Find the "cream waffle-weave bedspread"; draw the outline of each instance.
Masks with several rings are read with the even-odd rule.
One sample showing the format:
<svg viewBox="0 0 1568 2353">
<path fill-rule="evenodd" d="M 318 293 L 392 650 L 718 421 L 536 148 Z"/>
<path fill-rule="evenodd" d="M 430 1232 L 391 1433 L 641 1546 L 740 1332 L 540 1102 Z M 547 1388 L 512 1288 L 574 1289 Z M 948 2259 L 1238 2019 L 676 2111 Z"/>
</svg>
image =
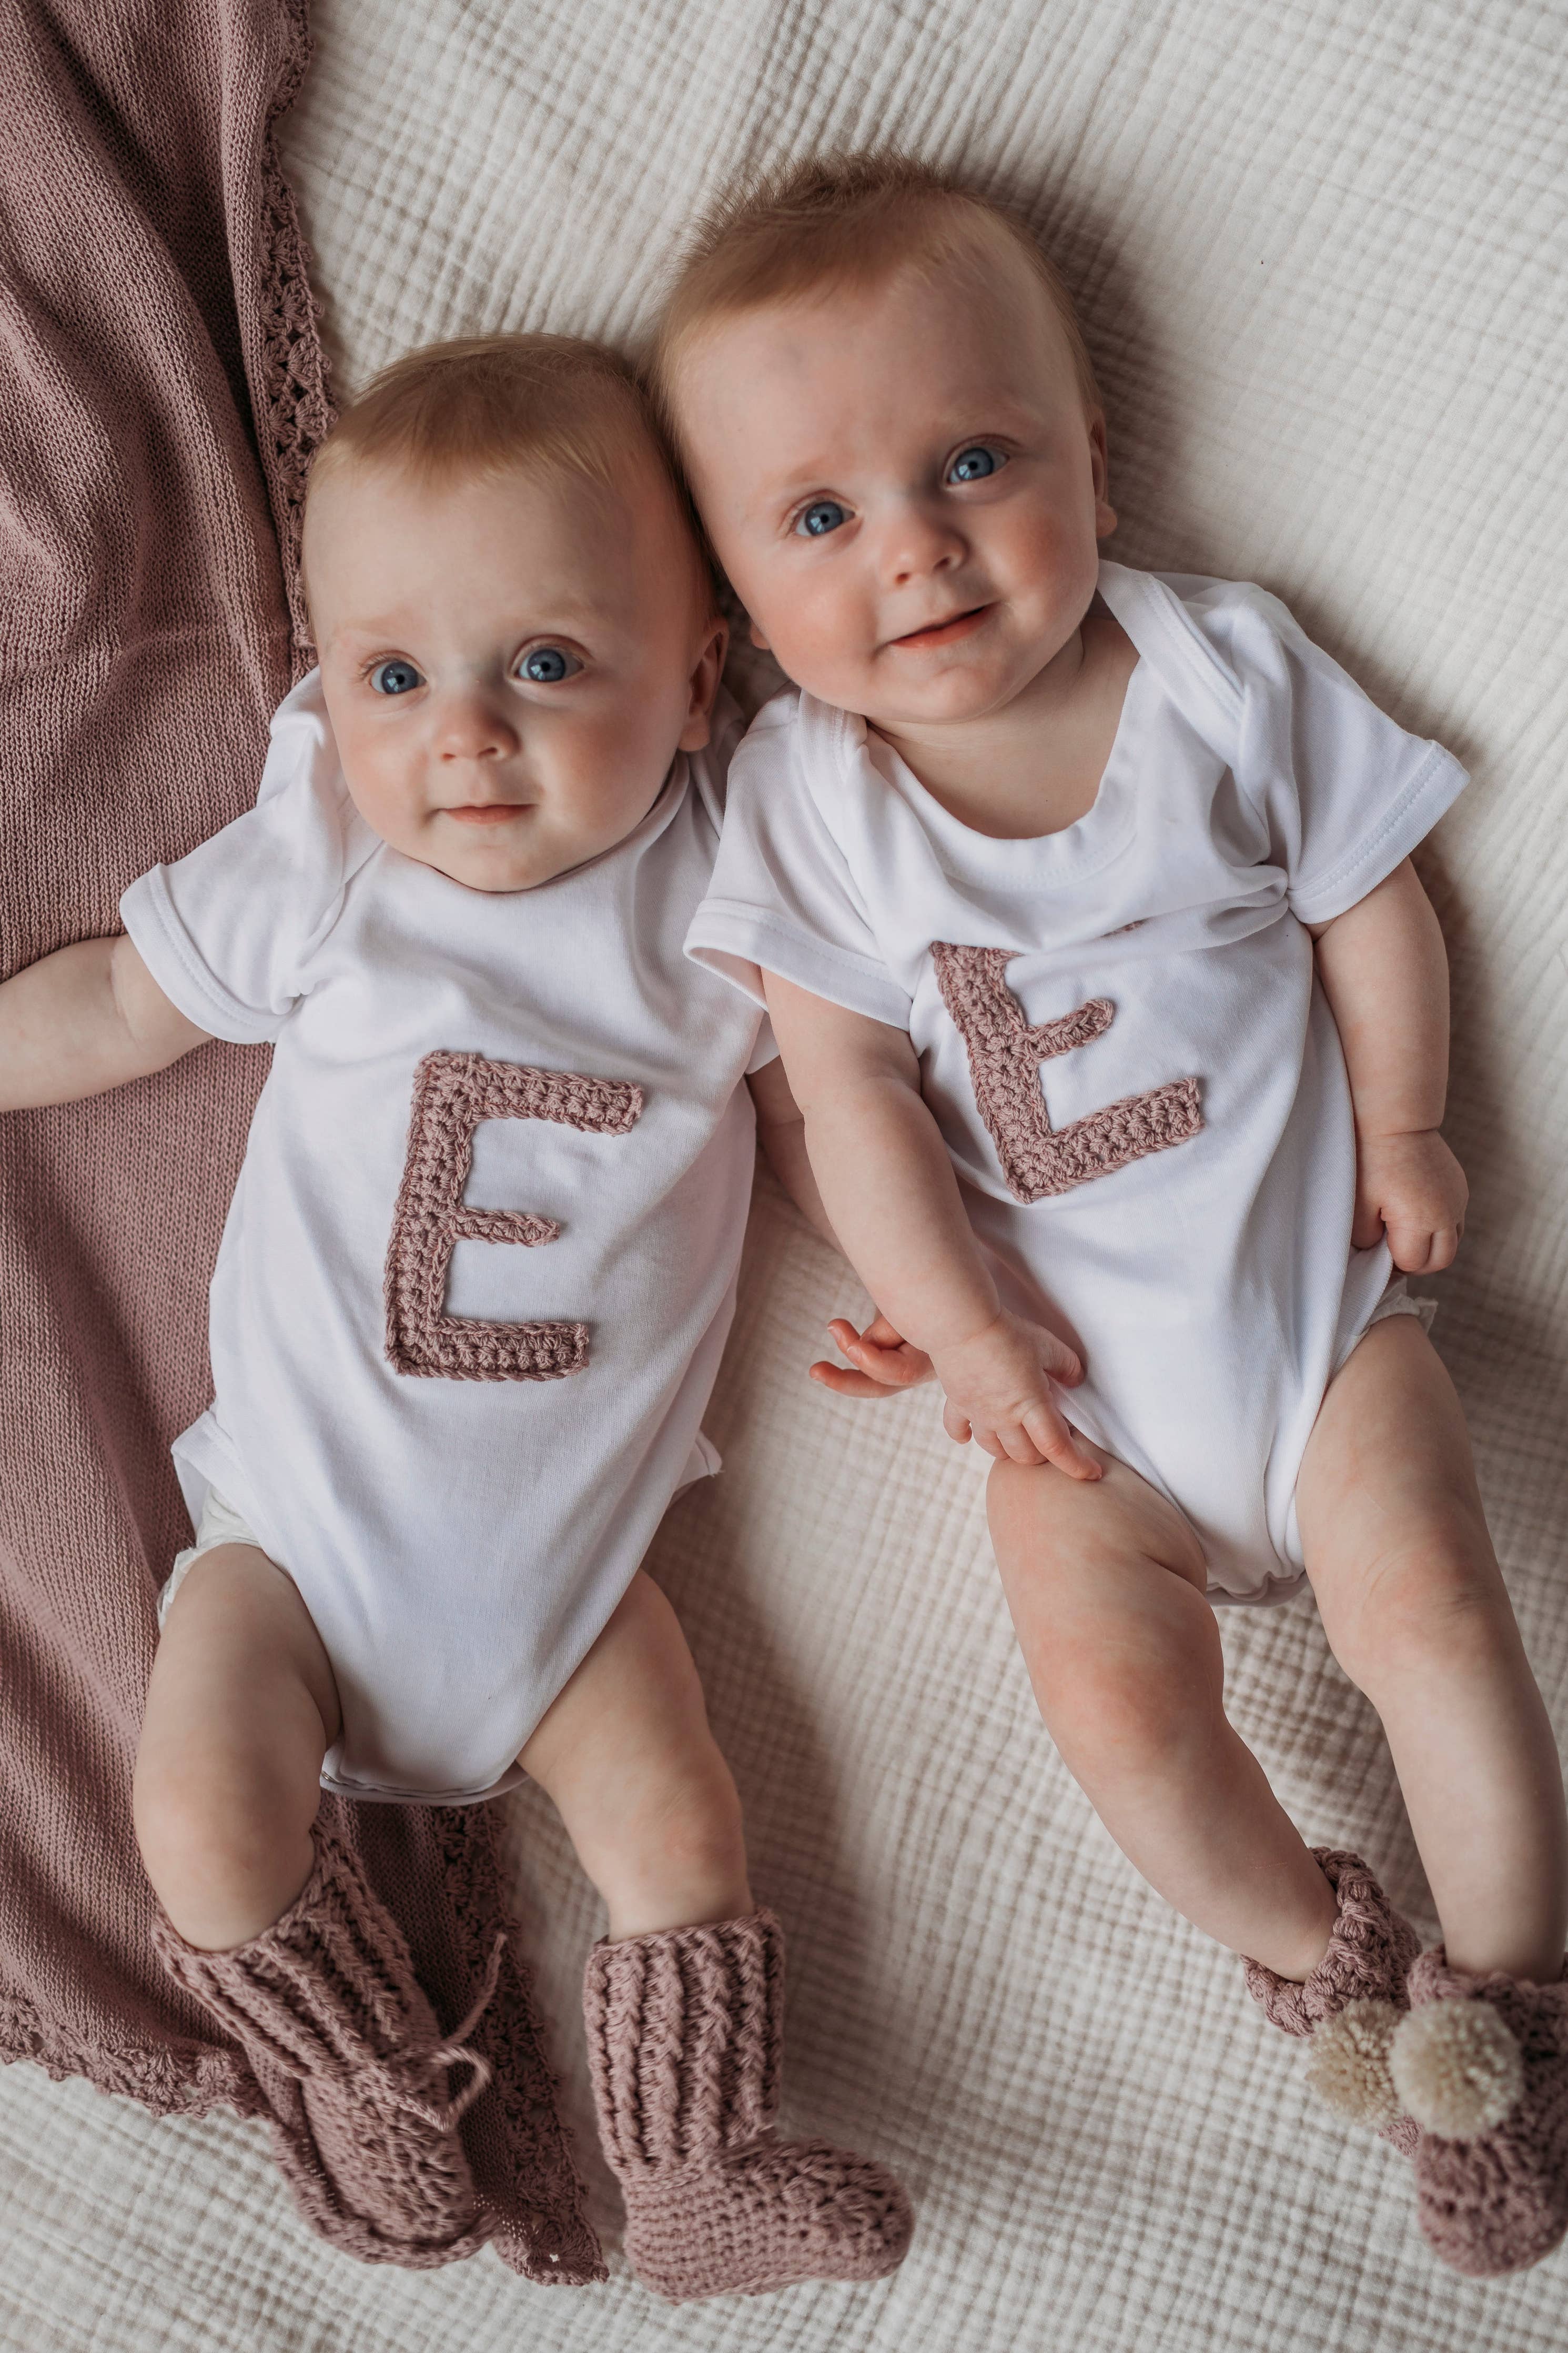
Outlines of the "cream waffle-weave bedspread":
<svg viewBox="0 0 1568 2353">
<path fill-rule="evenodd" d="M 1077 292 L 1108 396 L 1122 560 L 1261 579 L 1406 723 L 1455 746 L 1477 780 L 1424 860 L 1455 957 L 1457 1039 L 1451 1134 L 1475 1187 L 1470 1234 L 1436 1331 L 1468 1404 L 1494 1524 L 1531 1651 L 1568 1745 L 1568 800 L 1561 746 L 1568 712 L 1567 5 L 1542 0 L 315 0 L 319 63 L 287 140 L 341 374 L 350 385 L 415 341 L 505 324 L 635 333 L 658 266 L 695 203 L 739 162 L 894 136 L 1024 199 Z M 428 2276 L 366 2270 L 331 2253 L 297 2223 L 257 2126 L 173 2124 L 20 2065 L 0 2073 L 0 2345 L 22 2353 L 629 2353 L 675 2347 L 750 2353 L 1546 2353 L 1568 2343 L 1568 2253 L 1514 2283 L 1473 2287 L 1427 2260 L 1399 2159 L 1310 2111 L 1297 2052 L 1260 2024 L 1232 1961 L 1173 1921 L 1112 1851 L 1040 1732 L 987 1559 L 979 1466 L 945 1444 L 930 1394 L 880 1408 L 837 1405 L 804 1382 L 826 1315 L 856 1303 L 844 1272 L 764 1183 L 714 1430 L 725 1474 L 673 1510 L 656 1562 L 686 1620 L 748 1808 L 757 1883 L 791 1937 L 788 2096 L 798 2117 L 898 2163 L 920 2212 L 915 2251 L 892 2284 L 669 2312 L 628 2280 L 581 2293 L 527 2288 L 489 2256 Z M 1308 1837 L 1363 1847 L 1424 1924 L 1431 1916 L 1374 1719 L 1330 1660 L 1309 1604 L 1225 1620 L 1234 1710 Z M 583 2126 L 574 1988 L 597 1917 L 546 1809 L 522 1800 L 517 1825 L 541 1967 Z"/>
</svg>

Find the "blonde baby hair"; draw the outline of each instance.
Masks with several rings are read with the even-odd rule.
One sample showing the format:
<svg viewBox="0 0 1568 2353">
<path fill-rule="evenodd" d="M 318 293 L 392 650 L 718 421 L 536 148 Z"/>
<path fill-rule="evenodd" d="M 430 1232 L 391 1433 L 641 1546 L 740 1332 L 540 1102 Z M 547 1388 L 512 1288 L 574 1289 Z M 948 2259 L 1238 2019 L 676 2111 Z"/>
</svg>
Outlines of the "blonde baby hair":
<svg viewBox="0 0 1568 2353">
<path fill-rule="evenodd" d="M 821 153 L 734 183 L 700 219 L 675 267 L 652 346 L 651 376 L 661 416 L 673 434 L 670 381 L 679 353 L 707 322 L 829 287 L 873 284 L 906 264 L 935 269 L 973 250 L 976 238 L 1001 239 L 1026 263 L 1068 343 L 1084 406 L 1093 411 L 1101 405 L 1088 350 L 1063 281 L 1024 223 L 998 203 L 965 185 L 957 176 L 892 148 Z"/>
<path fill-rule="evenodd" d="M 707 598 L 713 596 L 712 577 L 689 497 L 654 404 L 633 367 L 616 352 L 586 339 L 541 332 L 512 332 L 437 343 L 413 351 L 383 370 L 342 412 L 314 461 L 311 482 L 346 464 L 394 464 L 437 483 L 525 469 L 614 488 L 624 480 L 627 455 L 649 461 L 668 487 L 692 543 Z"/>
</svg>

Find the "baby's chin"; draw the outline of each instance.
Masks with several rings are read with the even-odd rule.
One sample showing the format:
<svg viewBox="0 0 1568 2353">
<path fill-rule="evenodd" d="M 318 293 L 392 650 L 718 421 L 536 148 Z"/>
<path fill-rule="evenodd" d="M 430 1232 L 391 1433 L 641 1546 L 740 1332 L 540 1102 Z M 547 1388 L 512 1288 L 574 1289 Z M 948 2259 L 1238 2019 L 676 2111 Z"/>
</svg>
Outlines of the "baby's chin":
<svg viewBox="0 0 1568 2353">
<path fill-rule="evenodd" d="M 1030 682 L 1034 670 L 1018 671 L 1011 665 L 1004 669 L 956 666 L 927 679 L 894 679 L 873 675 L 868 681 L 862 715 L 879 729 L 972 725 L 1003 713 Z"/>
<path fill-rule="evenodd" d="M 453 844 L 434 848 L 425 841 L 416 846 L 390 845 L 463 888 L 486 895 L 503 895 L 535 889 L 599 853 L 596 847 L 574 847 L 555 842 L 547 846 L 535 840 L 525 847 L 500 843 L 492 839 L 480 845 Z"/>
<path fill-rule="evenodd" d="M 471 845 L 460 841 L 432 847 L 426 841 L 403 852 L 465 888 L 484 895 L 502 895 L 535 890 L 598 859 L 637 828 L 630 824 L 610 840 L 557 831 L 546 837 L 540 828 L 528 828 L 528 839 L 510 841 L 491 837 Z M 512 828 L 497 828 L 502 835 Z"/>
</svg>

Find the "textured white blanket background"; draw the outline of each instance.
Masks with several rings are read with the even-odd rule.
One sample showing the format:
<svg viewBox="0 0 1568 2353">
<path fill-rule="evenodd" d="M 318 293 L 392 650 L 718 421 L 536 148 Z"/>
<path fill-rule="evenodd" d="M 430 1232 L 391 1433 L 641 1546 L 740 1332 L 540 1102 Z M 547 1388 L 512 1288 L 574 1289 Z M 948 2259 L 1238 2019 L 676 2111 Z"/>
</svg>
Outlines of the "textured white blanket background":
<svg viewBox="0 0 1568 2353">
<path fill-rule="evenodd" d="M 1568 953 L 1563 776 L 1566 512 L 1563 0 L 721 0 L 315 1 L 320 60 L 287 140 L 343 384 L 428 337 L 515 324 L 635 336 L 662 259 L 695 205 L 742 162 L 894 137 L 1021 199 L 1076 290 L 1108 396 L 1124 560 L 1262 579 L 1408 724 L 1442 736 L 1473 765 L 1476 784 L 1424 860 L 1454 952 L 1458 1027 L 1451 1133 L 1474 1183 L 1472 1229 L 1436 1332 L 1464 1393 L 1510 1583 L 1563 1740 L 1568 1741 L 1568 1595 L 1563 1594 Z M 798 2118 L 894 2158 L 918 2200 L 919 2238 L 895 2283 L 669 2313 L 628 2281 L 575 2294 L 522 2286 L 490 2256 L 426 2277 L 364 2270 L 327 2252 L 295 2221 L 257 2127 L 169 2124 L 20 2066 L 0 2075 L 0 2343 L 29 2353 L 468 2348 L 876 2353 L 1546 2353 L 1568 2341 L 1568 2255 L 1501 2286 L 1460 2284 L 1426 2259 L 1399 2160 L 1310 2111 L 1296 2051 L 1260 2024 L 1232 1962 L 1172 1920 L 1113 1852 L 1040 1733 L 987 1561 L 978 1469 L 942 1440 L 929 1395 L 880 1409 L 835 1405 L 803 1381 L 826 1314 L 855 1304 L 854 1286 L 764 1183 L 714 1429 L 726 1473 L 671 1513 L 656 1563 L 685 1617 L 748 1806 L 758 1890 L 784 1914 L 793 1950 L 788 2101 Z M 1309 1837 L 1363 1846 L 1426 1924 L 1431 1915 L 1374 1719 L 1337 1672 L 1307 1604 L 1226 1620 L 1234 1708 Z M 546 1809 L 521 1802 L 520 1861 L 563 2064 L 579 2084 L 574 1988 L 598 1917 Z"/>
</svg>

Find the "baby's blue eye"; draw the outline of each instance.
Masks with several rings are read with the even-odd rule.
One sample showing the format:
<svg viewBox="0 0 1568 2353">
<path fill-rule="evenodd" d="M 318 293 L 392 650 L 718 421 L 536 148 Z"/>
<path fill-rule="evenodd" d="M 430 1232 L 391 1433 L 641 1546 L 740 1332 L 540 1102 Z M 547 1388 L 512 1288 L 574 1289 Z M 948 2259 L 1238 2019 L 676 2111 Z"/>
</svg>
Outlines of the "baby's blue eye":
<svg viewBox="0 0 1568 2353">
<path fill-rule="evenodd" d="M 421 675 L 412 664 L 403 659 L 391 659 L 376 665 L 370 674 L 370 682 L 374 691 L 384 695 L 395 696 L 409 693 L 424 682 Z"/>
<path fill-rule="evenodd" d="M 810 504 L 800 513 L 795 527 L 797 533 L 814 536 L 822 536 L 832 533 L 848 520 L 847 510 L 836 500 L 820 500 Z"/>
<path fill-rule="evenodd" d="M 964 483 L 984 479 L 998 471 L 1007 462 L 1002 453 L 983 445 L 973 445 L 960 451 L 948 469 L 947 480 L 951 482 Z"/>
<path fill-rule="evenodd" d="M 559 647 L 546 646 L 533 649 L 524 658 L 521 665 L 521 675 L 532 683 L 558 683 L 582 669 L 582 663 Z"/>
</svg>

